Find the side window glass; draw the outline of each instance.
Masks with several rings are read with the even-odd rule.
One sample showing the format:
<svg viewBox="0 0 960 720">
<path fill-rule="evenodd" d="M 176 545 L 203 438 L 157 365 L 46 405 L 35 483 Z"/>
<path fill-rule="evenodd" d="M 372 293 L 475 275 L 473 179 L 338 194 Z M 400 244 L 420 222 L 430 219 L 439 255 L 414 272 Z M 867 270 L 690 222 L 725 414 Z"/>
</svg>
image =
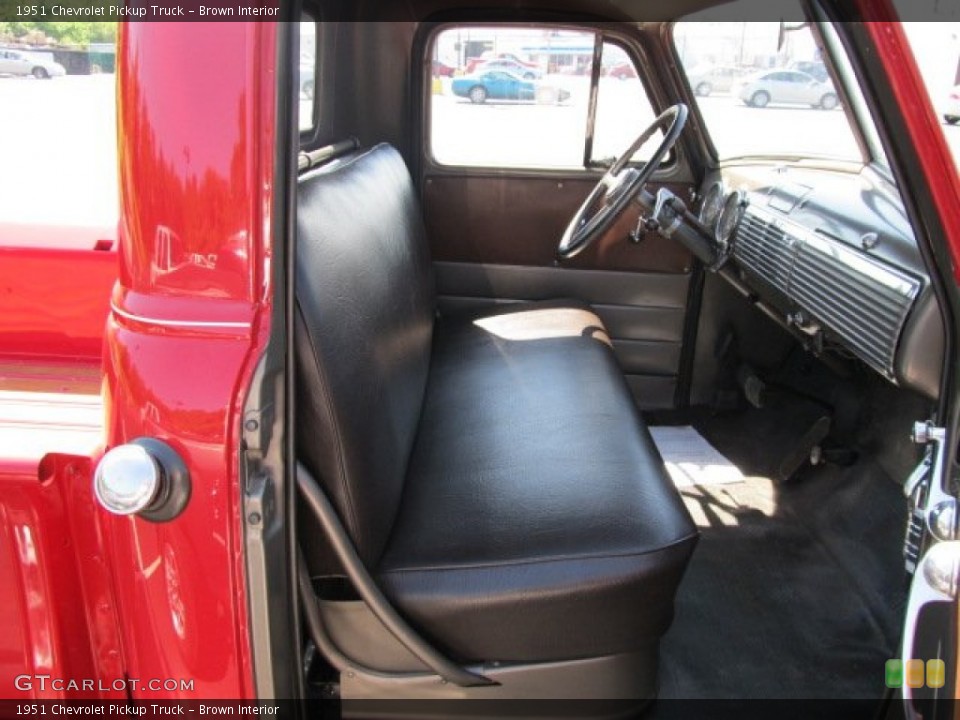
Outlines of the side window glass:
<svg viewBox="0 0 960 720">
<path fill-rule="evenodd" d="M 598 35 L 592 32 L 533 26 L 521 27 L 461 26 L 444 29 L 435 36 L 430 56 L 429 143 L 434 160 L 442 165 L 476 167 L 584 169 L 585 165 L 603 164 L 610 158 L 625 151 L 655 117 L 635 63 L 621 46 L 605 41 L 601 49 L 596 106 L 590 107 Z M 643 162 L 657 146 L 657 136 L 633 159 Z M 594 112 L 592 138 L 587 137 L 590 113 Z"/>
<path fill-rule="evenodd" d="M 428 89 L 430 96 L 430 146 L 434 160 L 443 165 L 515 168 L 582 168 L 590 97 L 590 80 L 596 39 L 594 33 L 533 26 L 521 27 L 458 26 L 442 30 L 435 37 L 432 50 L 432 77 Z"/>
<path fill-rule="evenodd" d="M 300 26 L 300 55 L 298 77 L 299 115 L 299 131 L 307 132 L 315 129 L 316 119 L 317 36 L 318 23 L 308 15 L 304 14 Z"/>
<path fill-rule="evenodd" d="M 605 164 L 620 156 L 655 119 L 656 115 L 633 61 L 621 46 L 605 41 L 602 51 L 602 69 L 598 93 L 593 149 L 591 163 Z M 662 132 L 657 132 L 634 157 L 634 161 L 647 161 L 662 139 Z"/>
</svg>

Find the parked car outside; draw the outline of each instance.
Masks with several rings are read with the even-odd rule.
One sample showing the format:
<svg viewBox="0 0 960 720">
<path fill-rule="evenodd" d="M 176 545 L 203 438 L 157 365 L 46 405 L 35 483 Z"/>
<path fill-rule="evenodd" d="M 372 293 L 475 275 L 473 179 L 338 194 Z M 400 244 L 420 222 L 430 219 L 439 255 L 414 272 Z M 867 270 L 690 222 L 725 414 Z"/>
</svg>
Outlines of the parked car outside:
<svg viewBox="0 0 960 720">
<path fill-rule="evenodd" d="M 299 77 L 300 93 L 308 99 L 313 99 L 315 91 L 315 75 L 314 64 L 301 62 L 299 69 Z"/>
<path fill-rule="evenodd" d="M 949 95 L 944 108 L 943 117 L 948 124 L 954 125 L 960 122 L 960 85 L 953 88 Z"/>
<path fill-rule="evenodd" d="M 832 84 L 828 82 L 820 82 L 810 75 L 798 71 L 784 70 L 775 70 L 758 73 L 735 85 L 735 95 L 749 106 L 761 108 L 772 104 L 794 104 L 807 105 L 830 111 L 839 105 L 838 97 Z"/>
<path fill-rule="evenodd" d="M 528 101 L 546 104 L 558 103 L 569 99 L 571 93 L 561 88 L 532 81 L 502 70 L 493 70 L 454 79 L 451 85 L 453 94 L 458 97 L 468 98 L 473 104 L 484 104 L 488 99 L 495 100 Z"/>
<path fill-rule="evenodd" d="M 637 78 L 637 73 L 632 63 L 628 62 L 623 62 L 610 66 L 606 73 L 607 77 L 610 77 L 622 80 Z"/>
<path fill-rule="evenodd" d="M 454 73 L 454 68 L 438 60 L 434 60 L 432 63 L 432 77 L 453 77 Z"/>
<path fill-rule="evenodd" d="M 745 73 L 744 69 L 735 66 L 723 65 L 703 65 L 689 70 L 688 78 L 694 93 L 698 96 L 705 97 L 715 93 L 729 93 L 734 85 Z"/>
<path fill-rule="evenodd" d="M 520 64 L 512 60 L 506 60 L 498 59 L 481 63 L 476 66 L 474 73 L 482 73 L 490 71 L 502 71 L 507 72 L 528 80 L 538 79 L 542 77 L 542 73 L 539 69 Z"/>
<path fill-rule="evenodd" d="M 66 68 L 59 63 L 32 54 L 24 51 L 0 49 L 0 75 L 25 76 L 32 75 L 38 79 L 47 79 L 66 75 Z"/>
<path fill-rule="evenodd" d="M 829 79 L 829 74 L 825 65 L 822 61 L 794 61 L 788 67 L 788 69 L 805 73 L 813 77 L 820 82 L 827 82 Z"/>
</svg>

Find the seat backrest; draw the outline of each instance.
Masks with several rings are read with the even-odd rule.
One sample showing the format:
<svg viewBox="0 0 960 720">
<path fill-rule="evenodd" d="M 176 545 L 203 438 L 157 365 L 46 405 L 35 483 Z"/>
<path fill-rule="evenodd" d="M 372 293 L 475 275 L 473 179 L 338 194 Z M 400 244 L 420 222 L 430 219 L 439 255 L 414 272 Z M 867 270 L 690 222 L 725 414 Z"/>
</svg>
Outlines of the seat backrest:
<svg viewBox="0 0 960 720">
<path fill-rule="evenodd" d="M 331 498 L 363 558 L 370 565 L 378 561 L 394 521 L 423 402 L 435 314 L 435 298 L 432 271 L 421 214 L 409 173 L 398 151 L 386 144 L 336 161 L 301 178 L 298 189 L 297 234 L 297 281 L 298 457 L 313 472 Z"/>
</svg>

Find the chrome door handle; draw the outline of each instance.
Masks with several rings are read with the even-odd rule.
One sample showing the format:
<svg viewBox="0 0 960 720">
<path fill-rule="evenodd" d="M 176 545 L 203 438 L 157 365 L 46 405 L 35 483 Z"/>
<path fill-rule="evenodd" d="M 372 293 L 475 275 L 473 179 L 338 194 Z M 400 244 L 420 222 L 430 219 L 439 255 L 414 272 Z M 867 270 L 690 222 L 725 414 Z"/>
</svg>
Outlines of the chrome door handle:
<svg viewBox="0 0 960 720">
<path fill-rule="evenodd" d="M 104 454 L 95 469 L 93 485 L 94 494 L 103 508 L 116 515 L 136 515 L 152 522 L 166 522 L 174 519 L 184 511 L 190 498 L 191 486 L 189 471 L 181 456 L 168 444 L 153 438 L 138 438 L 127 443 L 113 448 Z"/>
</svg>

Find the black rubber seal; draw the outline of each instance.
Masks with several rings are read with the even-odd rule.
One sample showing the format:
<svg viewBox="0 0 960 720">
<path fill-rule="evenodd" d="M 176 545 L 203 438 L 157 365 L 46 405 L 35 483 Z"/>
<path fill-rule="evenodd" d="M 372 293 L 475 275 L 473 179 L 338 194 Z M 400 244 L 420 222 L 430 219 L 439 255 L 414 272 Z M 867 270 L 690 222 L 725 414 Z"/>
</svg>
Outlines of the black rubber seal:
<svg viewBox="0 0 960 720">
<path fill-rule="evenodd" d="M 138 513 L 138 516 L 148 521 L 157 523 L 168 522 L 179 516 L 187 506 L 191 493 L 191 483 L 188 468 L 179 454 L 167 444 L 154 438 L 143 437 L 135 439 L 130 443 L 144 448 L 152 457 L 160 469 L 162 477 L 157 495 L 147 508 Z"/>
</svg>

